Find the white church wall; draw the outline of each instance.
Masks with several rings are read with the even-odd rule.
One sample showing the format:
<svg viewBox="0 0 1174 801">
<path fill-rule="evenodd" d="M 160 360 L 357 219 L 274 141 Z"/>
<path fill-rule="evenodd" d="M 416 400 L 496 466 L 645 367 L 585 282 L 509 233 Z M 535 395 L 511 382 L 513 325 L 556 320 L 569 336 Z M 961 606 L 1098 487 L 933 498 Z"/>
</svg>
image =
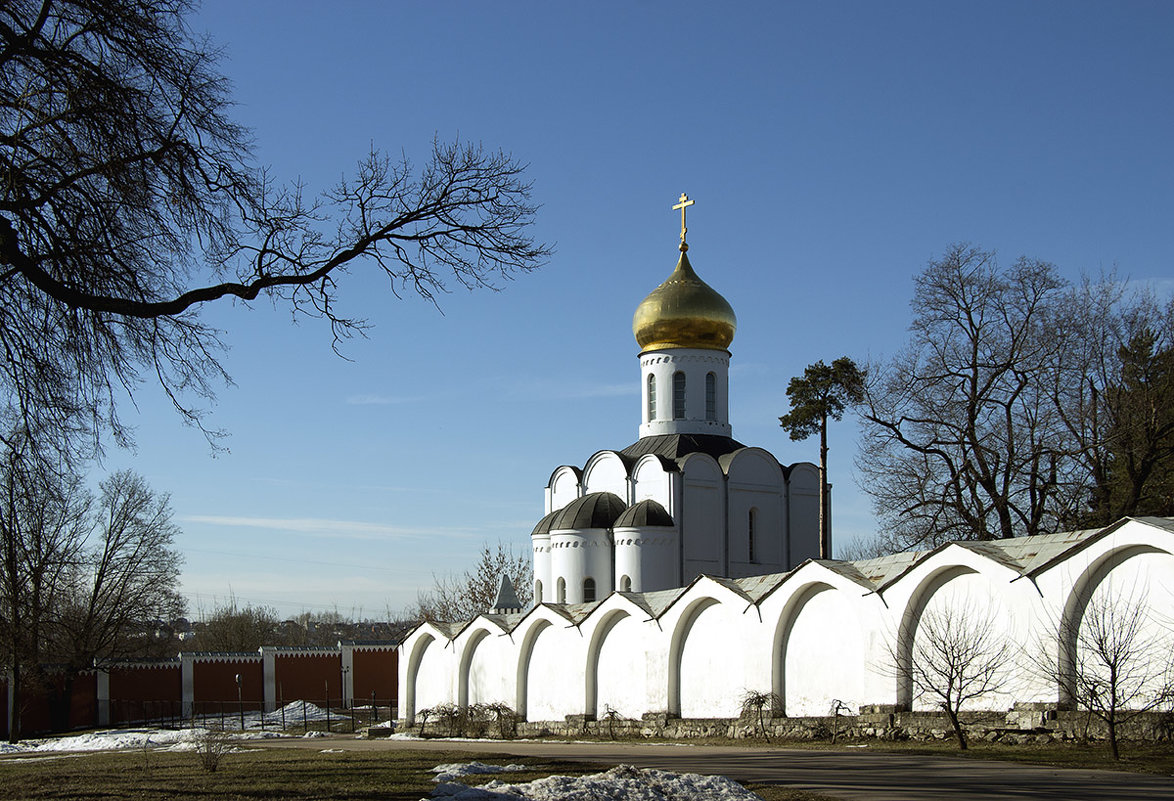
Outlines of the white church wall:
<svg viewBox="0 0 1174 801">
<path fill-rule="evenodd" d="M 676 568 L 678 563 L 679 539 L 675 528 L 665 527 L 650 527 L 645 529 L 637 528 L 618 528 L 614 529 L 615 551 L 615 588 L 622 591 L 645 592 L 668 589 L 678 585 Z M 628 581 L 628 586 L 623 585 L 625 577 Z"/>
<path fill-rule="evenodd" d="M 594 600 L 598 601 L 613 591 L 612 547 L 607 532 L 601 529 L 572 529 L 551 531 L 551 576 L 554 591 L 549 602 L 560 603 L 584 603 L 585 580 L 591 578 L 595 583 L 595 595 Z M 559 595 L 561 586 L 563 595 Z"/>
<path fill-rule="evenodd" d="M 1167 553 L 1139 552 L 1112 568 L 1091 592 L 1081 620 L 1077 642 L 1077 660 L 1085 671 L 1105 674 L 1103 661 L 1088 653 L 1088 644 L 1095 640 L 1098 632 L 1112 631 L 1132 652 L 1133 665 L 1124 683 L 1126 691 L 1143 696 L 1158 694 L 1171 677 L 1168 673 L 1174 648 L 1171 633 L 1174 628 L 1174 557 Z"/>
<path fill-rule="evenodd" d="M 631 504 L 626 465 L 615 451 L 602 451 L 593 455 L 588 461 L 583 472 L 584 495 L 600 492 L 610 492 L 618 496 L 627 505 Z"/>
<path fill-rule="evenodd" d="M 1075 660 L 1076 633 L 1098 588 L 1104 593 L 1128 587 L 1131 594 L 1141 587 L 1146 604 L 1153 606 L 1146 614 L 1164 622 L 1167 632 L 1174 613 L 1169 593 L 1174 586 L 1174 543 L 1169 535 L 1160 539 L 1154 537 L 1154 527 L 1138 521 L 1125 520 L 1112 527 L 1109 532 L 1062 559 L 1036 568 L 1031 577 L 1042 596 L 1041 608 L 1037 613 L 1030 642 L 1031 658 L 1036 661 L 1046 658 L 1070 671 Z M 1041 700 L 1067 702 L 1066 694 L 1038 677 L 1037 694 Z M 1116 596 L 1116 603 L 1128 604 L 1130 600 L 1127 596 Z M 1104 580 L 1111 577 L 1113 582 L 1104 585 Z"/>
<path fill-rule="evenodd" d="M 960 658 L 962 648 L 980 638 L 988 639 L 989 647 L 975 655 L 975 664 L 980 663 L 1000 648 L 1016 649 L 1018 644 L 1012 611 L 1003 597 L 1010 579 L 1002 575 L 994 583 L 989 576 L 967 570 L 953 574 L 927 598 L 917 620 L 912 639 L 912 654 L 915 661 L 922 655 L 938 661 L 948 656 Z M 1009 709 L 1019 696 L 1016 685 L 1022 678 L 1022 670 L 1016 666 L 1016 653 L 1009 653 L 1000 672 L 992 678 L 992 691 L 979 698 L 965 702 L 962 709 Z M 940 710 L 941 698 L 933 692 L 920 692 L 913 687 L 913 710 Z M 938 693 L 945 687 L 936 687 Z"/>
<path fill-rule="evenodd" d="M 788 541 L 789 560 L 791 565 L 797 565 L 808 559 L 819 559 L 819 474 L 817 465 L 805 462 L 793 464 L 789 469 L 787 485 Z"/>
<path fill-rule="evenodd" d="M 725 572 L 725 528 L 724 477 L 717 462 L 706 454 L 693 453 L 682 461 L 683 493 L 679 521 L 683 563 L 682 581 L 687 583 L 702 573 L 720 575 Z"/>
<path fill-rule="evenodd" d="M 786 524 L 784 504 L 784 479 L 781 467 L 772 455 L 759 448 L 745 448 L 734 453 L 727 467 L 729 573 L 730 577 L 742 577 L 782 571 L 788 568 L 786 548 Z M 752 553 L 750 537 L 751 509 L 754 513 L 753 526 L 754 532 Z"/>
<path fill-rule="evenodd" d="M 641 354 L 642 396 L 642 423 L 639 430 L 639 437 L 679 433 L 709 434 L 730 436 L 728 389 L 729 352 L 701 349 L 675 348 Z M 685 412 L 683 417 L 674 417 L 674 375 L 677 371 L 685 375 Z M 706 376 L 709 372 L 715 376 L 715 419 L 706 420 Z M 649 375 L 656 377 L 656 419 L 649 419 L 648 390 Z"/>
<path fill-rule="evenodd" d="M 551 565 L 551 556 L 550 533 L 532 535 L 533 570 L 534 590 L 533 595 L 534 603 L 550 602 L 553 598 L 553 587 Z"/>
<path fill-rule="evenodd" d="M 546 607 L 536 609 L 514 633 L 513 641 L 518 643 L 516 661 L 507 662 L 506 669 L 516 666 L 517 683 L 515 709 L 527 720 L 562 720 L 566 715 L 580 713 L 583 707 L 584 649 L 580 632 L 559 614 Z"/>
</svg>

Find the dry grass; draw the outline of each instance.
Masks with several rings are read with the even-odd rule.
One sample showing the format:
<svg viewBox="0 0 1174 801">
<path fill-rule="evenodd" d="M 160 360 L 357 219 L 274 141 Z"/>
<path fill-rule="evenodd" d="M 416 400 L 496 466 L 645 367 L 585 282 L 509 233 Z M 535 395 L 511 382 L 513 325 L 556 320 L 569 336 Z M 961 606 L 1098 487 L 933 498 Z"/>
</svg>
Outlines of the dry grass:
<svg viewBox="0 0 1174 801">
<path fill-rule="evenodd" d="M 59 799 L 86 801 L 197 799 L 204 801 L 260 801 L 268 798 L 289 801 L 417 801 L 428 796 L 434 786 L 430 769 L 440 763 L 481 760 L 496 764 L 502 759 L 467 752 L 409 751 L 357 751 L 337 753 L 261 748 L 223 755 L 216 772 L 205 772 L 195 754 L 131 751 L 70 756 L 58 755 L 0 759 L 0 785 L 4 799 L 13 801 Z M 524 782 L 554 774 L 581 775 L 608 769 L 583 763 L 517 757 L 510 760 L 533 767 L 530 771 L 509 774 L 510 782 Z M 766 801 L 827 801 L 828 797 L 774 786 L 755 787 Z M 472 784 L 484 783 L 491 777 L 477 776 L 466 779 Z"/>
</svg>

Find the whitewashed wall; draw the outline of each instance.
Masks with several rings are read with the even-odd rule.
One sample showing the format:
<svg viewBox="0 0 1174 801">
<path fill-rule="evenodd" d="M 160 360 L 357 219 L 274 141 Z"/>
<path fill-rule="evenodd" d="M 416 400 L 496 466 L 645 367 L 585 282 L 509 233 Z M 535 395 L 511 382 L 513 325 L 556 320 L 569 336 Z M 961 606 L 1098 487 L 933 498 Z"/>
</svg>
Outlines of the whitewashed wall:
<svg viewBox="0 0 1174 801">
<path fill-rule="evenodd" d="M 783 698 L 787 715 L 825 715 L 837 699 L 853 710 L 865 704 L 927 705 L 893 666 L 917 648 L 920 621 L 945 609 L 992 620 L 1001 636 L 1019 645 L 1019 657 L 1007 667 L 1014 680 L 971 707 L 1005 710 L 1016 701 L 1062 701 L 1059 688 L 1028 669 L 1028 662 L 1043 653 L 1055 661 L 1079 658 L 1058 634 L 1105 600 L 1139 609 L 1147 632 L 1165 637 L 1174 617 L 1174 523 L 1130 520 L 1068 541 L 1050 559 L 1033 553 L 1031 540 L 1013 541 L 1019 563 L 982 544 L 946 546 L 888 569 L 871 562 L 857 564 L 877 575 L 869 576 L 847 563 L 809 561 L 790 573 L 738 580 L 701 578 L 682 590 L 641 596 L 642 604 L 614 593 L 596 604 L 573 607 L 540 606 L 504 622 L 482 618 L 448 638 L 446 629 L 427 623 L 410 632 L 400 649 L 400 711 L 410 722 L 419 710 L 446 701 L 465 703 L 508 699 L 530 720 L 560 720 L 571 714 L 604 715 L 609 707 L 628 718 L 664 710 L 696 718 L 736 716 L 745 690 L 774 691 Z M 1169 664 L 1169 641 L 1156 656 Z"/>
</svg>

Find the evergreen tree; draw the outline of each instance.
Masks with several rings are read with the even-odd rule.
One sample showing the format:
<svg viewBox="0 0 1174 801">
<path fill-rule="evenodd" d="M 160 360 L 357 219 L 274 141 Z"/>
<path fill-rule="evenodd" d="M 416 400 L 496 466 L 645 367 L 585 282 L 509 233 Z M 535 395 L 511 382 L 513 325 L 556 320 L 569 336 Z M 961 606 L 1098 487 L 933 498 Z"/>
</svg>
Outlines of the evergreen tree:
<svg viewBox="0 0 1174 801">
<path fill-rule="evenodd" d="M 827 455 L 827 425 L 829 419 L 840 420 L 847 405 L 858 403 L 862 400 L 864 374 L 850 357 L 840 357 L 829 366 L 820 361 L 807 367 L 802 377 L 791 378 L 786 394 L 791 403 L 791 411 L 779 418 L 780 425 L 789 432 L 791 440 L 803 441 L 817 432 L 820 436 L 820 460 L 819 464 L 820 486 L 819 511 L 820 545 L 820 558 L 831 558 L 830 524 L 828 510 Z"/>
</svg>

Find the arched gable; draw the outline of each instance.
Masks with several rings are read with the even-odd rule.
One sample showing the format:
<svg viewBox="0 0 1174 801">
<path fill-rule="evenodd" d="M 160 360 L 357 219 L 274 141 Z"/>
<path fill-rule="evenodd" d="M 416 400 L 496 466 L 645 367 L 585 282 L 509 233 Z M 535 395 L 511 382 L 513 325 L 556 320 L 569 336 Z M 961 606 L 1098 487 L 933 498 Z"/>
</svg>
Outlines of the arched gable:
<svg viewBox="0 0 1174 801">
<path fill-rule="evenodd" d="M 818 493 L 819 483 L 819 469 L 816 464 L 809 462 L 797 462 L 785 468 L 785 478 L 790 487 L 794 489 Z"/>
<path fill-rule="evenodd" d="M 1063 601 L 1059 622 L 1047 634 L 1056 638 L 1059 682 L 1057 697 L 1061 703 L 1068 703 L 1072 700 L 1067 689 L 1076 670 L 1081 625 L 1094 597 L 1102 587 L 1111 581 L 1110 577 L 1147 558 L 1156 557 L 1167 559 L 1174 558 L 1171 548 L 1152 542 L 1127 541 L 1112 544 L 1090 562 L 1075 578 Z M 1137 576 L 1131 576 L 1122 588 L 1109 588 L 1116 601 L 1105 599 L 1106 603 L 1136 604 L 1146 607 L 1152 616 L 1154 607 L 1167 607 L 1156 614 L 1166 619 L 1174 612 L 1170 607 L 1174 588 L 1171 584 L 1155 587 L 1137 581 Z M 1138 651 L 1138 658 L 1144 658 L 1145 643 L 1136 643 L 1132 647 Z M 1164 597 L 1155 604 L 1154 592 L 1161 593 Z M 1105 614 L 1113 615 L 1113 610 L 1106 610 Z"/>
<path fill-rule="evenodd" d="M 785 479 L 782 467 L 770 453 L 760 447 L 745 447 L 720 457 L 720 463 L 730 481 L 767 488 L 782 489 Z"/>
<path fill-rule="evenodd" d="M 646 454 L 640 458 L 632 469 L 633 504 L 645 500 L 654 500 L 672 514 L 674 503 L 672 488 L 672 477 L 678 472 L 674 463 L 656 454 Z"/>
<path fill-rule="evenodd" d="M 574 625 L 569 618 L 547 605 L 540 605 L 533 608 L 514 629 L 511 635 L 513 642 L 517 644 L 517 653 L 515 676 L 515 710 L 522 719 L 529 719 L 531 696 L 534 690 L 530 685 L 531 664 L 537 640 L 543 635 L 564 633 L 564 629 Z M 571 649 L 564 654 L 569 669 L 571 660 L 577 658 L 578 649 Z M 562 677 L 557 676 L 551 678 L 556 681 Z M 538 688 L 540 692 L 547 688 Z"/>
<path fill-rule="evenodd" d="M 613 492 L 626 503 L 630 503 L 630 494 L 628 484 L 628 469 L 624 458 L 616 451 L 606 450 L 595 453 L 588 461 L 583 470 L 583 482 L 584 494 L 603 492 Z"/>
<path fill-rule="evenodd" d="M 876 661 L 873 643 L 864 633 L 882 626 L 883 606 L 879 596 L 867 593 L 861 584 L 817 562 L 808 562 L 791 573 L 759 601 L 760 614 L 771 629 L 771 689 L 778 697 L 786 714 L 827 714 L 831 698 L 850 703 L 858 703 L 867 696 L 870 677 L 866 666 Z M 804 676 L 789 676 L 788 663 L 794 665 L 798 660 L 804 667 Z M 812 663 L 823 666 L 818 672 L 807 669 Z M 819 692 L 813 692 L 812 682 L 818 683 Z"/>
<path fill-rule="evenodd" d="M 759 448 L 743 448 L 720 458 L 727 475 L 727 522 L 729 558 L 729 575 L 738 577 L 783 571 L 790 566 L 786 518 L 785 485 L 782 468 L 771 454 Z"/>
<path fill-rule="evenodd" d="M 399 647 L 406 657 L 402 662 L 404 671 L 401 682 L 403 715 L 410 726 L 414 721 L 419 701 L 426 706 L 433 702 L 433 696 L 439 697 L 445 694 L 449 672 L 446 662 L 447 654 L 440 653 L 449 643 L 447 634 L 430 622 L 418 626 Z M 431 669 L 422 671 L 426 657 Z M 422 674 L 426 680 L 421 681 Z"/>
<path fill-rule="evenodd" d="M 486 652 L 491 650 L 490 659 L 500 661 L 499 648 L 492 647 L 505 633 L 503 627 L 488 619 L 480 617 L 470 623 L 452 643 L 459 654 L 457 677 L 457 704 L 463 708 L 475 703 L 487 701 L 509 702 L 512 697 L 501 685 L 505 672 L 498 670 L 491 664 L 480 670 L 477 666 L 487 661 Z M 493 673 L 497 674 L 492 682 L 488 678 Z M 490 682 L 496 686 L 490 687 Z"/>
<path fill-rule="evenodd" d="M 696 642 L 690 645 L 690 638 L 701 615 L 709 610 L 721 609 L 741 613 L 749 606 L 749 599 L 724 584 L 706 576 L 700 576 L 663 611 L 659 619 L 663 629 L 670 632 L 667 665 L 667 709 L 670 714 L 682 715 L 682 667 L 687 650 L 706 652 L 721 658 L 745 658 L 746 643 L 737 627 L 725 626 L 718 636 L 729 642 Z M 722 672 L 724 686 L 739 694 L 745 689 L 739 665 L 728 664 Z"/>
<path fill-rule="evenodd" d="M 982 581 L 969 581 L 975 594 L 990 595 L 981 606 L 974 609 L 974 614 L 994 616 L 997 609 L 1010 607 L 1007 596 L 1014 592 L 1009 583 L 1021 576 L 1018 571 L 984 554 L 955 543 L 950 543 L 932 551 L 880 589 L 893 612 L 896 623 L 896 637 L 889 660 L 896 660 L 893 670 L 896 680 L 895 693 L 898 707 L 912 709 L 913 689 L 909 668 L 912 659 L 915 640 L 923 613 L 935 594 L 948 584 L 966 576 L 981 577 Z M 1019 622 L 1004 618 L 993 621 L 1004 631 L 1012 631 Z M 977 596 L 973 601 L 978 604 L 984 600 Z M 975 620 L 976 625 L 987 621 Z"/>
<path fill-rule="evenodd" d="M 552 473 L 547 485 L 548 503 L 547 513 L 559 510 L 583 494 L 582 485 L 582 472 L 576 467 L 565 465 L 559 467 Z"/>
</svg>

